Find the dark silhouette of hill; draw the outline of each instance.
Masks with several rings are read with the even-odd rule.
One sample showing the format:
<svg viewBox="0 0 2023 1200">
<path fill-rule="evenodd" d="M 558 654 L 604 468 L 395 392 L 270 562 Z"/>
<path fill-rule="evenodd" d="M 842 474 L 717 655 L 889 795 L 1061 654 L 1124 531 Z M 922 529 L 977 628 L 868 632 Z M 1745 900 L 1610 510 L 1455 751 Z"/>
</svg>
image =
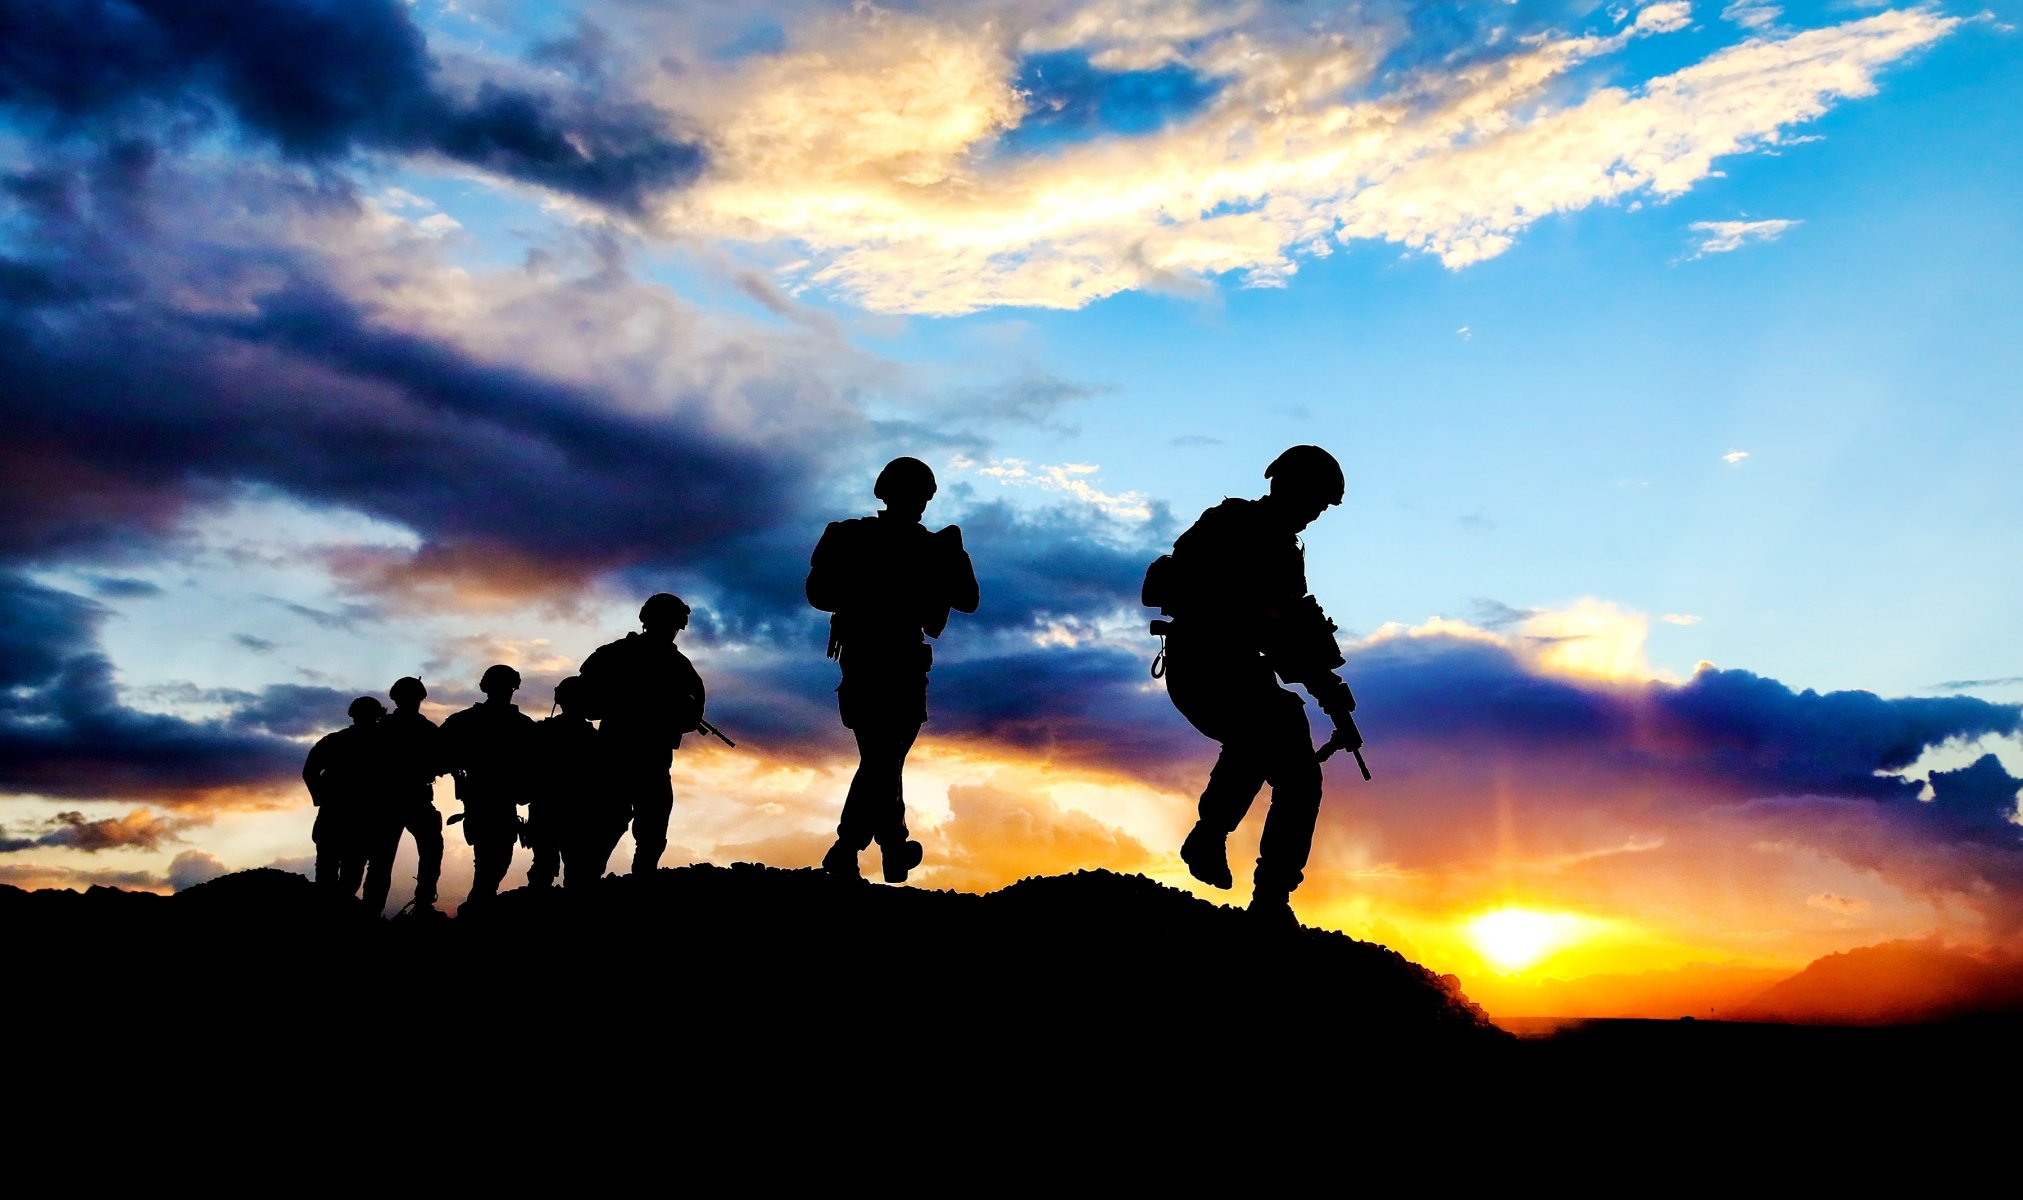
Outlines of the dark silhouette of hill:
<svg viewBox="0 0 2023 1200">
<path fill-rule="evenodd" d="M 644 882 L 616 876 L 575 892 L 514 890 L 463 916 L 386 920 L 280 870 L 242 871 L 167 897 L 96 888 L 84 893 L 0 890 L 0 925 L 10 940 L 10 1071 L 45 1095 L 93 1104 L 144 1095 L 149 1126 L 186 1135 L 255 1126 L 432 1154 L 510 1176 L 516 1153 L 569 1144 L 629 1172 L 709 1151 L 770 1179 L 914 1135 L 923 1153 L 975 1164 L 1154 1155 L 1173 1171 L 1216 1160 L 1241 1175 L 1359 1130 L 1428 1163 L 1464 1128 L 1557 1127 L 1583 1118 L 1691 1130 L 1715 1114 L 1807 1105 L 1801 1100 L 1892 1079 L 1927 1083 L 2022 1046 L 2016 1021 L 1867 1029 L 1700 1021 L 1594 1021 L 1549 1038 L 1517 1039 L 1496 1029 L 1453 985 L 1387 949 L 1323 930 L 1284 930 L 1140 877 L 1097 871 L 1028 879 L 987 896 L 874 886 L 822 872 L 742 865 L 661 870 Z"/>
<path fill-rule="evenodd" d="M 2023 1016 L 2023 962 L 1990 959 L 1928 941 L 1897 941 L 1836 953 L 1814 961 L 1803 970 L 1722 1013 L 1723 1018 L 1751 1021 L 1803 1022 L 1848 1025 L 1886 1025 L 2000 1015 Z"/>
<path fill-rule="evenodd" d="M 1031 878 L 987 896 L 863 885 L 822 872 L 744 865 L 661 870 L 644 883 L 613 876 L 586 890 L 511 891 L 456 918 L 384 920 L 276 869 L 239 872 L 167 897 L 96 888 L 84 893 L 0 890 L 0 925 L 17 932 L 22 978 L 56 980 L 65 1019 L 80 1028 L 125 1028 L 137 1013 L 219 1053 L 380 1064 L 380 1083 L 412 1067 L 496 1055 L 538 1075 L 605 1069 L 709 1074 L 726 1080 L 890 1072 L 960 1078 L 1003 1095 L 1098 1070 L 1115 1082 L 1168 1077 L 1223 1094 L 1264 1077 L 1361 1071 L 1378 1061 L 1498 1054 L 1513 1042 L 1446 981 L 1385 948 L 1321 930 L 1278 930 L 1144 878 L 1099 871 Z M 100 1057 L 112 1048 L 95 1044 L 30 1051 Z"/>
</svg>

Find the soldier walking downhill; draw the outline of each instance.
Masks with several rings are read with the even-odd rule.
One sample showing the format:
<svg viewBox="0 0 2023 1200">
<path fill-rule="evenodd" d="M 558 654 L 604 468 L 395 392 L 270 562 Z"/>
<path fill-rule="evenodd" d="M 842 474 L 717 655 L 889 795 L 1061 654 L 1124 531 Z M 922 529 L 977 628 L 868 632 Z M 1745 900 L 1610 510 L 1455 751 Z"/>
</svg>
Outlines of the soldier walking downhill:
<svg viewBox="0 0 2023 1200">
<path fill-rule="evenodd" d="M 1219 889 L 1234 885 L 1224 845 L 1267 781 L 1273 791 L 1256 866 L 1250 912 L 1273 924 L 1295 924 L 1288 897 L 1303 881 L 1322 794 L 1322 779 L 1303 700 L 1278 682 L 1302 684 L 1337 727 L 1326 749 L 1357 750 L 1362 743 L 1351 716 L 1355 700 L 1335 669 L 1344 662 L 1333 637 L 1335 628 L 1308 592 L 1299 532 L 1344 497 L 1344 474 L 1333 456 L 1315 445 L 1291 447 L 1268 466 L 1269 494 L 1257 500 L 1231 498 L 1206 511 L 1147 576 L 1145 602 L 1170 613 L 1165 659 L 1168 696 L 1191 724 L 1223 747 L 1199 802 L 1199 819 L 1180 849 L 1193 876 Z"/>
<path fill-rule="evenodd" d="M 973 614 L 980 600 L 972 563 L 954 524 L 932 533 L 920 523 L 926 505 L 938 488 L 930 467 L 915 458 L 901 457 L 886 465 L 875 481 L 873 494 L 887 506 L 874 516 L 829 523 L 813 553 L 805 591 L 813 607 L 832 613 L 829 656 L 838 660 L 842 675 L 838 696 L 841 721 L 855 736 L 861 758 L 843 806 L 835 843 L 822 861 L 826 871 L 859 880 L 858 855 L 875 840 L 879 844 L 885 881 L 902 883 L 923 858 L 922 845 L 910 838 L 905 819 L 902 768 L 927 716 L 926 696 L 933 651 L 925 640 L 942 634 L 952 609 Z"/>
</svg>

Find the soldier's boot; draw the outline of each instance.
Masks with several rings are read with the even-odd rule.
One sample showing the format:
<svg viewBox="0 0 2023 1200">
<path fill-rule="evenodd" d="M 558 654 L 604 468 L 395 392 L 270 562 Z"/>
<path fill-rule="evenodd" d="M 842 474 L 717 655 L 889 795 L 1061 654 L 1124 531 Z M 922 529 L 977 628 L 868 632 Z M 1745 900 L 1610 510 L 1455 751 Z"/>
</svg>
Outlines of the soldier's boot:
<svg viewBox="0 0 2023 1200">
<path fill-rule="evenodd" d="M 884 879 L 888 883 L 904 883 L 911 870 L 919 866 L 924 857 L 924 848 L 919 841 L 907 840 L 896 845 L 881 846 Z"/>
<path fill-rule="evenodd" d="M 1253 923 L 1269 928 L 1290 930 L 1299 928 L 1299 923 L 1289 904 L 1290 889 L 1262 882 L 1254 886 L 1253 896 L 1246 912 Z"/>
<path fill-rule="evenodd" d="M 1233 876 L 1227 861 L 1226 836 L 1197 822 L 1183 842 L 1180 853 L 1192 876 L 1198 880 L 1218 889 L 1227 890 L 1233 886 Z"/>
<path fill-rule="evenodd" d="M 839 839 L 825 855 L 821 865 L 824 870 L 830 874 L 845 879 L 861 881 L 862 877 L 857 862 L 858 853 Z"/>
</svg>

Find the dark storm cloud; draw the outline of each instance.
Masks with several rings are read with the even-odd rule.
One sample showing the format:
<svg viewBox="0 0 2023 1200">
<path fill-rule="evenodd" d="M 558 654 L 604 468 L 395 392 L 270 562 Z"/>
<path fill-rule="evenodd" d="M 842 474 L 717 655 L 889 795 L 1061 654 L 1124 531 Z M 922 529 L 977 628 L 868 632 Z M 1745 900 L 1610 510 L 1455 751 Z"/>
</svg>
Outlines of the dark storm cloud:
<svg viewBox="0 0 2023 1200">
<path fill-rule="evenodd" d="M 347 708 L 358 694 L 333 688 L 274 683 L 236 705 L 227 721 L 233 729 L 249 732 L 263 732 L 280 737 L 295 737 L 332 731 L 348 725 Z"/>
<path fill-rule="evenodd" d="M 1148 636 L 1142 656 L 1107 647 L 1039 648 L 937 665 L 933 672 L 933 709 L 929 730 L 940 735 L 978 738 L 1019 750 L 1132 773 L 1162 783 L 1173 783 L 1172 767 L 1195 768 L 1215 747 L 1187 726 L 1161 690 L 1144 688 L 1156 642 Z"/>
<path fill-rule="evenodd" d="M 1000 501 L 973 506 L 963 517 L 964 540 L 975 563 L 983 602 L 971 622 L 987 630 L 1037 630 L 1046 617 L 1073 614 L 1103 615 L 1119 609 L 1140 610 L 1139 595 L 1146 566 L 1171 542 L 1176 527 L 1164 506 L 1155 506 L 1151 518 L 1141 522 L 1115 520 L 1082 508 L 1054 507 L 1030 512 Z"/>
<path fill-rule="evenodd" d="M 0 554 L 16 558 L 120 552 L 171 532 L 191 504 L 216 500 L 242 484 L 267 485 L 309 502 L 352 508 L 424 532 L 425 546 L 386 570 L 485 577 L 517 571 L 516 587 L 560 589 L 621 564 L 706 558 L 723 539 L 776 526 L 809 502 L 813 462 L 790 442 L 757 448 L 719 437 L 702 411 L 715 397 L 679 397 L 689 412 L 630 411 L 596 386 L 561 382 L 387 326 L 329 282 L 313 253 L 282 245 L 208 245 L 192 235 L 158 248 L 179 263 L 180 276 L 157 282 L 146 273 L 158 246 L 148 238 L 114 238 L 97 221 L 99 185 L 80 169 L 63 183 L 80 201 L 39 222 L 37 248 L 53 273 L 81 281 L 85 302 L 0 309 L 0 353 L 11 365 L 0 398 L 18 465 L 0 484 L 8 515 L 0 520 Z M 344 213 L 354 201 L 282 186 L 260 198 L 281 212 Z M 177 306 L 178 289 L 204 285 L 229 293 L 255 275 L 264 290 L 192 312 Z M 344 629 L 378 614 L 368 605 L 332 612 L 279 602 L 320 623 Z M 584 280 L 556 303 L 634 286 L 621 273 Z M 361 578 L 360 587 L 393 587 L 399 579 Z M 179 222 L 203 218 L 173 209 Z"/>
<path fill-rule="evenodd" d="M 220 110 L 294 159 L 328 160 L 358 149 L 404 154 L 434 153 L 495 173 L 636 212 L 653 192 L 691 181 L 703 162 L 698 146 L 668 135 L 666 115 L 635 101 L 604 98 L 588 91 L 552 92 L 485 77 L 466 85 L 450 81 L 401 2 L 391 0 L 0 0 L 0 102 L 51 120 L 57 132 L 120 133 L 186 126 Z M 579 39 L 572 52 L 579 62 L 596 47 Z"/>
<path fill-rule="evenodd" d="M 1952 738 L 2016 732 L 2023 709 L 1966 698 L 1883 698 L 1871 693 L 1795 691 L 1777 681 L 1739 670 L 1702 670 L 1684 684 L 1613 685 L 1530 673 L 1502 646 L 1462 638 L 1392 638 L 1357 651 L 1346 672 L 1359 696 L 1367 699 L 1366 735 L 1469 747 L 1483 760 L 1573 754 L 1621 776 L 1694 783 L 1718 796 L 1813 793 L 1898 801 L 1914 800 L 1919 785 L 1875 772 L 1904 768 L 1925 748 Z"/>
<path fill-rule="evenodd" d="M 197 722 L 129 709 L 117 696 L 111 664 L 98 648 L 95 629 L 105 612 L 96 603 L 0 573 L 0 790 L 79 798 L 125 796 L 186 799 L 217 789 L 280 782 L 298 772 L 302 750 L 293 743 L 242 731 L 223 721 Z M 103 823 L 70 823 L 40 844 L 83 845 L 111 829 Z"/>
</svg>

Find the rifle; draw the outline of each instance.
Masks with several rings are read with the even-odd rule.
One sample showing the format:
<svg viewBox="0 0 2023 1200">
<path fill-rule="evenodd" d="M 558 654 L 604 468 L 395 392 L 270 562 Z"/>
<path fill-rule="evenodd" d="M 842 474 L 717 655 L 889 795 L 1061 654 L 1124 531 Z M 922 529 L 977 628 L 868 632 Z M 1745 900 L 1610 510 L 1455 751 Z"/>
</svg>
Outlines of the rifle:
<svg viewBox="0 0 2023 1200">
<path fill-rule="evenodd" d="M 736 743 L 730 739 L 718 728 L 703 718 L 697 717 L 696 731 L 716 737 L 726 745 L 734 748 Z"/>
<path fill-rule="evenodd" d="M 1324 762 L 1339 750 L 1349 747 L 1366 782 L 1372 779 L 1371 773 L 1361 753 L 1362 737 L 1353 717 L 1347 713 L 1342 713 L 1331 737 L 1316 752 L 1316 762 Z"/>
</svg>

